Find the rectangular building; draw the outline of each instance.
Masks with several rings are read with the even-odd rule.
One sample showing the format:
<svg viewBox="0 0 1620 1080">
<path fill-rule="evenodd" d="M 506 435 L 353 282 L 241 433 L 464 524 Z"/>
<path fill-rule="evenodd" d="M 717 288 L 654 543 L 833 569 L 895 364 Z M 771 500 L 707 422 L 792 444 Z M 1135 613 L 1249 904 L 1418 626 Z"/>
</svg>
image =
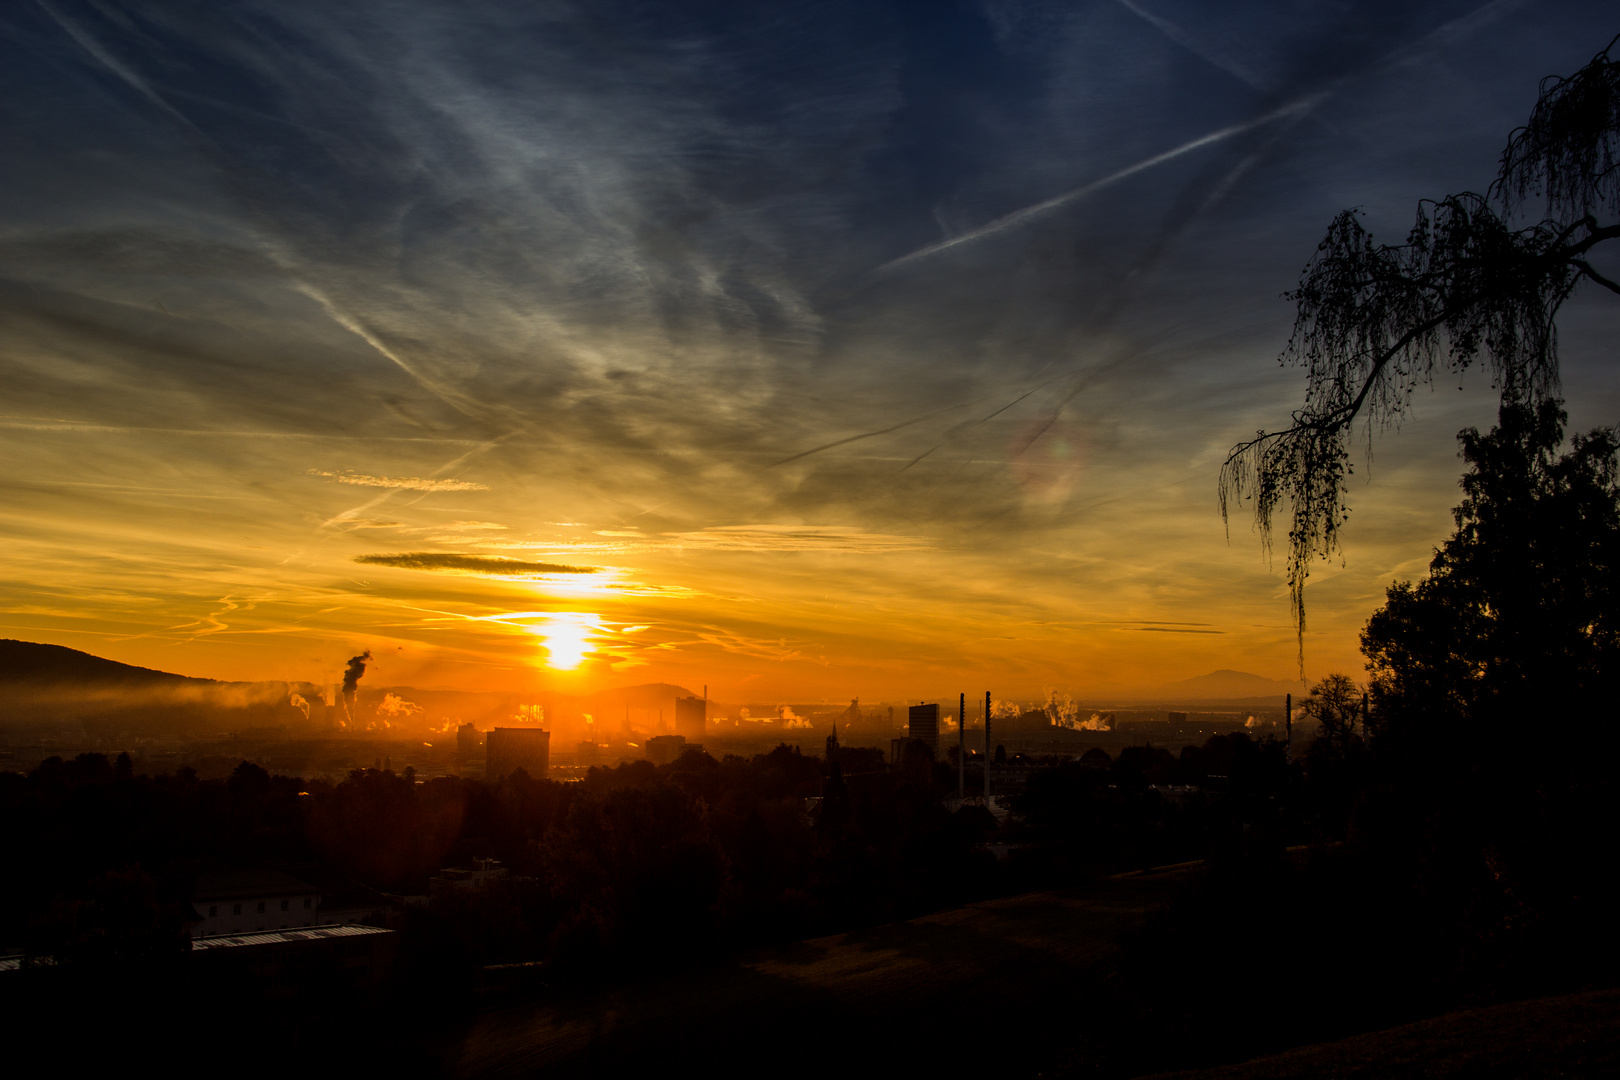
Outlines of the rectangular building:
<svg viewBox="0 0 1620 1080">
<path fill-rule="evenodd" d="M 909 708 L 909 737 L 925 743 L 936 758 L 938 753 L 939 707 L 937 703 L 915 705 Z"/>
<path fill-rule="evenodd" d="M 521 767 L 532 779 L 545 779 L 549 770 L 549 731 L 536 728 L 506 728 L 496 727 L 487 734 L 485 742 L 486 750 L 486 779 L 493 781 L 511 774 Z"/>
<path fill-rule="evenodd" d="M 196 918 L 191 931 L 194 939 L 318 925 L 320 921 L 320 890 L 279 870 L 244 870 L 199 875 L 192 894 Z"/>
<path fill-rule="evenodd" d="M 706 699 L 695 697 L 676 698 L 675 707 L 675 734 L 682 736 L 689 742 L 701 742 L 705 736 L 707 703 Z"/>
<path fill-rule="evenodd" d="M 664 765 L 673 762 L 690 746 L 701 750 L 701 745 L 692 744 L 682 735 L 660 735 L 646 739 L 645 750 L 646 757 L 656 765 Z"/>
</svg>

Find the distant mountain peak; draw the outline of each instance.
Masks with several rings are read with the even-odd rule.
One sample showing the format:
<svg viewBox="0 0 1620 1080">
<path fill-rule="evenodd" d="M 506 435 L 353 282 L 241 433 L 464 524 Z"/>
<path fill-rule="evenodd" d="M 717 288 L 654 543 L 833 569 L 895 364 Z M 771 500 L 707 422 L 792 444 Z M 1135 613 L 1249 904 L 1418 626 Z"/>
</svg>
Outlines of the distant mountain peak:
<svg viewBox="0 0 1620 1080">
<path fill-rule="evenodd" d="M 1252 673 L 1228 669 L 1221 669 L 1206 674 L 1166 684 L 1158 688 L 1155 695 L 1169 699 L 1229 699 L 1278 696 L 1288 693 L 1303 693 L 1304 682 L 1296 680 L 1290 681 L 1273 679 Z"/>
</svg>

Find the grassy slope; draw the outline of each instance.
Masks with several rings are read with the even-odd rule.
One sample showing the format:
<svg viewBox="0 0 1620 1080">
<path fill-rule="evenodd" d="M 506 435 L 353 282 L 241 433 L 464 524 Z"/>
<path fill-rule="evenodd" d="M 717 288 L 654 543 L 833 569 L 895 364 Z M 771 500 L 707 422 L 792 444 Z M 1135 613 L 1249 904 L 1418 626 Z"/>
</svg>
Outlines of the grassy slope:
<svg viewBox="0 0 1620 1080">
<path fill-rule="evenodd" d="M 1233 1066 L 1160 1075 L 1161 1080 L 1289 1080 L 1388 1078 L 1395 1080 L 1444 1080 L 1452 1077 L 1473 1080 L 1565 1078 L 1604 1078 L 1620 1076 L 1620 990 L 1611 989 L 1470 1010 L 1334 1042 L 1304 1047 Z"/>
</svg>

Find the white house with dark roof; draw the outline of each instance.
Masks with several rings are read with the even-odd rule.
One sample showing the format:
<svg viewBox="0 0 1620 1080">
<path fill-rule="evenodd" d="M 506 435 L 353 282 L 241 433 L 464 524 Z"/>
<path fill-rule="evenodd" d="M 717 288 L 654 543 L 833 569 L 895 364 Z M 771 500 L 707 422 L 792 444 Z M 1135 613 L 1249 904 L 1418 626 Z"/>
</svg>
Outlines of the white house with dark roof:
<svg viewBox="0 0 1620 1080">
<path fill-rule="evenodd" d="M 279 870 L 243 870 L 199 875 L 194 888 L 192 905 L 198 918 L 191 930 L 193 939 L 313 926 L 322 923 L 320 908 L 321 893 L 313 886 Z"/>
</svg>

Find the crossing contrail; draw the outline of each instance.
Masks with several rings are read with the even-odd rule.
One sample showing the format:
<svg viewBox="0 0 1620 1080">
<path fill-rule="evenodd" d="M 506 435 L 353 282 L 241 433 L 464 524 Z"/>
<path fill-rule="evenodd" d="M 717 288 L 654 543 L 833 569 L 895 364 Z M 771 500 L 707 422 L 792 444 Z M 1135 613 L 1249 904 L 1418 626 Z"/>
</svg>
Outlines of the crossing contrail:
<svg viewBox="0 0 1620 1080">
<path fill-rule="evenodd" d="M 994 234 L 1023 224 L 1035 218 L 1137 174 L 1202 148 L 1225 140 L 1286 117 L 1296 117 L 1308 112 L 1328 96 L 1326 92 L 1318 92 L 1301 98 L 1250 120 L 1214 131 L 1126 167 L 1106 176 L 1054 197 L 996 219 L 978 228 L 949 239 L 924 247 L 879 266 L 873 272 L 882 272 Z"/>
</svg>

